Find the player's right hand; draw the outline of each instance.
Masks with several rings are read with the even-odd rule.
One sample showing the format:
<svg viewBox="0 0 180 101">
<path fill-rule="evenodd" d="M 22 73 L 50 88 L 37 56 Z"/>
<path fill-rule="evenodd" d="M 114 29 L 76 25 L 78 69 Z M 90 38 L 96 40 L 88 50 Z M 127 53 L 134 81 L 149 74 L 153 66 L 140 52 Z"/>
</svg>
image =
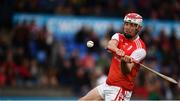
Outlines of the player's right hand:
<svg viewBox="0 0 180 101">
<path fill-rule="evenodd" d="M 122 50 L 117 48 L 116 51 L 116 55 L 120 57 L 121 57 L 125 56 L 125 52 Z"/>
</svg>

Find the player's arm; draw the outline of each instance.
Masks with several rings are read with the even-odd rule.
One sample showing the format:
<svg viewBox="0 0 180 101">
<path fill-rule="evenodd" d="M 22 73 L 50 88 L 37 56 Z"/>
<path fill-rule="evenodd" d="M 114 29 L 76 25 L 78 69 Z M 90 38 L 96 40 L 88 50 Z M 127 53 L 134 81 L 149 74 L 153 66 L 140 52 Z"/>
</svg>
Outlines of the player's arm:
<svg viewBox="0 0 180 101">
<path fill-rule="evenodd" d="M 123 69 L 125 74 L 130 73 L 135 64 L 133 61 L 138 62 L 142 61 L 145 57 L 146 56 L 146 52 L 145 49 L 139 48 L 141 49 L 136 49 L 135 52 L 134 50 L 130 56 L 125 55 L 125 56 L 121 58 L 121 65 L 122 71 Z"/>
<path fill-rule="evenodd" d="M 122 50 L 117 47 L 119 42 L 119 35 L 118 34 L 114 34 L 111 39 L 108 43 L 108 44 L 106 49 L 110 52 L 120 57 L 124 56 L 124 54 L 125 54 L 123 50 Z"/>
</svg>

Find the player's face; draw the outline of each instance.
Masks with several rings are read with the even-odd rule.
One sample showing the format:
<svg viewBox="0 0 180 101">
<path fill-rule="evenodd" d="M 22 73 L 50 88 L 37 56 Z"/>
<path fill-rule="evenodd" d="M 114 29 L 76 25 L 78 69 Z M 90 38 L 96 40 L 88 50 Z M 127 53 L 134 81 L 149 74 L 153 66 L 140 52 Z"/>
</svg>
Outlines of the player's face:
<svg viewBox="0 0 180 101">
<path fill-rule="evenodd" d="M 139 33 L 139 26 L 137 24 L 126 22 L 124 22 L 124 32 L 131 35 L 131 36 L 135 36 L 137 34 L 137 30 Z"/>
</svg>

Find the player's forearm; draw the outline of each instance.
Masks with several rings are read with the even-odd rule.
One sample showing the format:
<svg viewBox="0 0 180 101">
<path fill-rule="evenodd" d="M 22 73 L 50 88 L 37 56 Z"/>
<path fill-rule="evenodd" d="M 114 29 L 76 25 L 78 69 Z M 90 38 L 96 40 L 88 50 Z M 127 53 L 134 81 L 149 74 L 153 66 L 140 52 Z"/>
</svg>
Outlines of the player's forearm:
<svg viewBox="0 0 180 101">
<path fill-rule="evenodd" d="M 107 50 L 112 53 L 117 53 L 115 52 L 119 49 L 115 46 L 109 46 L 108 44 Z"/>
<path fill-rule="evenodd" d="M 120 65 L 122 66 L 120 66 L 123 74 L 125 75 L 130 73 L 130 71 L 128 67 L 127 66 L 126 62 L 123 60 L 121 60 L 121 64 Z"/>
<path fill-rule="evenodd" d="M 124 62 L 126 61 L 122 59 L 121 62 L 121 69 L 124 75 L 125 74 L 129 74 L 131 71 L 134 65 L 134 63 L 130 63 Z"/>
<path fill-rule="evenodd" d="M 118 50 L 117 46 L 114 41 L 111 40 L 111 42 L 110 40 L 107 46 L 107 49 L 109 52 L 116 53 L 117 49 Z"/>
</svg>

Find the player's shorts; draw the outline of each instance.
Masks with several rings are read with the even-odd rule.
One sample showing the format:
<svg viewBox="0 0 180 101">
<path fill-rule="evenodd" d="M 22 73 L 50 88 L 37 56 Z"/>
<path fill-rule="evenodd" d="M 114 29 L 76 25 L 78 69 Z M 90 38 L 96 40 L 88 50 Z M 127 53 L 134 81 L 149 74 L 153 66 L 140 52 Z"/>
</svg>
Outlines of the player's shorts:
<svg viewBox="0 0 180 101">
<path fill-rule="evenodd" d="M 129 101 L 131 97 L 132 93 L 132 91 L 128 91 L 123 89 L 120 87 L 115 86 L 111 86 L 105 83 L 102 84 L 96 87 L 97 88 L 100 95 L 105 101 Z"/>
</svg>

